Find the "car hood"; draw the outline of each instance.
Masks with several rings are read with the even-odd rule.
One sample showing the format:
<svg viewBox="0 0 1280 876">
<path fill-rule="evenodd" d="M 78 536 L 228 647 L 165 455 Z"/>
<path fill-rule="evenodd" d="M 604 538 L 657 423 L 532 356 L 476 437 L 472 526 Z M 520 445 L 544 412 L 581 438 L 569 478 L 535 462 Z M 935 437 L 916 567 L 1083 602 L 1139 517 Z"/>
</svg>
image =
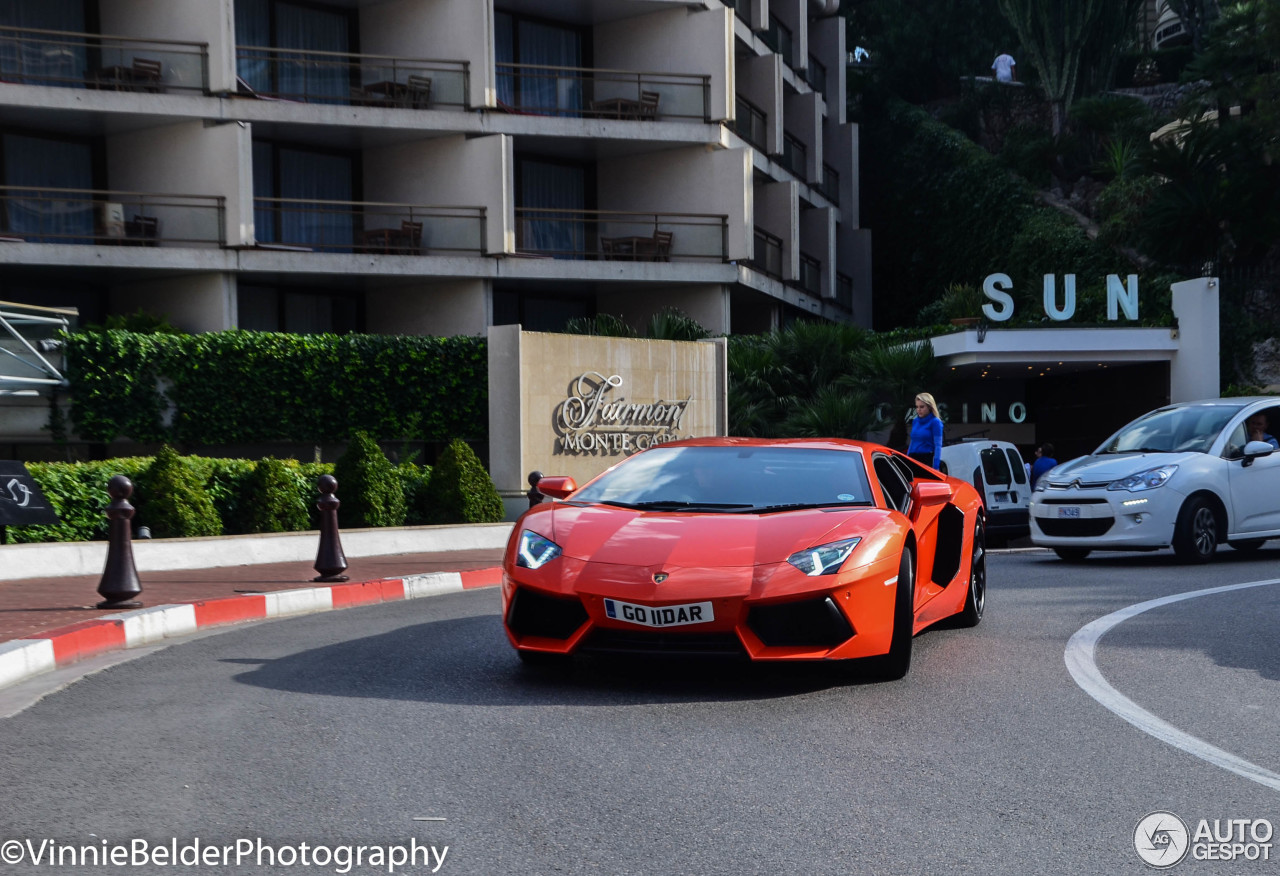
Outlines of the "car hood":
<svg viewBox="0 0 1280 876">
<path fill-rule="evenodd" d="M 1048 481 L 1055 484 L 1069 484 L 1078 480 L 1082 484 L 1105 484 L 1139 472 L 1170 464 L 1181 464 L 1204 455 L 1199 453 L 1180 452 L 1176 453 L 1148 452 L 1092 455 L 1081 457 L 1054 468 L 1047 477 Z"/>
<path fill-rule="evenodd" d="M 589 562 L 634 566 L 691 567 L 745 567 L 782 562 L 796 551 L 864 532 L 886 513 L 873 508 L 799 510 L 761 515 L 732 513 L 716 514 L 649 512 L 603 506 L 557 505 L 552 517 L 552 533 L 545 533 L 560 546 L 564 555 Z"/>
</svg>

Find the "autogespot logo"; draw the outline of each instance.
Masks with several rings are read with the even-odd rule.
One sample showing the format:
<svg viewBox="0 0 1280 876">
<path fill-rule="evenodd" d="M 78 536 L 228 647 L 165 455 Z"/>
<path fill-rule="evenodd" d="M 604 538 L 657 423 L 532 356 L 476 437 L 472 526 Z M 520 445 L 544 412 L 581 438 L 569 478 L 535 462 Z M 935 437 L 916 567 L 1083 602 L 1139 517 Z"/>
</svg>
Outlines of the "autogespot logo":
<svg viewBox="0 0 1280 876">
<path fill-rule="evenodd" d="M 1166 869 L 1179 863 L 1188 853 L 1190 835 L 1186 824 L 1175 814 L 1164 811 L 1157 811 L 1146 816 L 1136 826 L 1133 837 L 1135 850 L 1145 863 L 1157 869 Z"/>
</svg>

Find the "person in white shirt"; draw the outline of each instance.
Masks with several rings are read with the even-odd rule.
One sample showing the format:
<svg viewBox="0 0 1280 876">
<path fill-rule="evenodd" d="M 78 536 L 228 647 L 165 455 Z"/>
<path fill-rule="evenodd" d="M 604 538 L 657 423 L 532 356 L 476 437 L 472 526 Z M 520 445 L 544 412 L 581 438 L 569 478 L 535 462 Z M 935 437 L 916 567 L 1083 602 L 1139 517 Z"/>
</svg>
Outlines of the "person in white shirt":
<svg viewBox="0 0 1280 876">
<path fill-rule="evenodd" d="M 1017 81 L 1016 68 L 1016 62 L 1013 57 L 1006 53 L 1001 53 L 994 59 L 991 70 L 995 71 L 995 77 L 998 82 L 1012 82 Z"/>
</svg>

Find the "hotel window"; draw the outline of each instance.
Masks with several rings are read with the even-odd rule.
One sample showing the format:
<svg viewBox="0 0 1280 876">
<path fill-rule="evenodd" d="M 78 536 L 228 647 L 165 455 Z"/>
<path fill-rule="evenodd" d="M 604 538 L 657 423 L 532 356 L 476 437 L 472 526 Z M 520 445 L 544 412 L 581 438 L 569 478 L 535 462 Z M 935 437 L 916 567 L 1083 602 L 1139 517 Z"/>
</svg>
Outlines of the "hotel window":
<svg viewBox="0 0 1280 876">
<path fill-rule="evenodd" d="M 323 202 L 352 202 L 355 187 L 354 160 L 349 154 L 316 151 L 267 141 L 253 141 L 253 174 L 255 205 L 255 237 L 258 242 L 311 247 L 332 251 L 350 251 L 353 241 L 355 223 L 351 204 L 331 204 Z"/>
<path fill-rule="evenodd" d="M 251 331 L 266 331 L 300 334 L 335 333 L 342 334 L 362 331 L 360 302 L 357 295 L 342 292 L 316 293 L 242 284 L 237 291 L 238 308 L 237 319 L 238 328 Z"/>
<path fill-rule="evenodd" d="M 583 107 L 581 68 L 585 66 L 583 33 L 580 29 L 497 11 L 495 22 L 495 44 L 499 101 L 506 105 L 526 110 L 557 110 L 566 115 L 577 115 Z"/>
<path fill-rule="evenodd" d="M 263 57 L 238 57 L 237 74 L 252 90 L 269 94 L 292 95 L 309 100 L 348 100 L 350 95 L 352 73 L 345 59 L 331 57 L 322 53 L 348 54 L 355 51 L 355 19 L 352 13 L 341 8 L 289 3 L 280 0 L 235 0 L 235 25 L 237 46 L 266 47 L 312 51 L 316 55 L 283 53 L 270 59 Z"/>
<path fill-rule="evenodd" d="M 49 76 L 48 83 L 67 84 L 67 80 L 80 79 L 89 67 L 85 46 L 39 34 L 0 32 L 0 78 L 31 84 L 43 84 L 42 76 Z M 86 15 L 83 0 L 43 0 L 28 2 L 4 0 L 0 4 L 0 27 L 84 33 L 86 29 Z"/>
<path fill-rule="evenodd" d="M 582 258 L 585 252 L 587 210 L 588 200 L 586 167 L 579 164 L 544 161 L 528 158 L 519 158 L 516 163 L 518 202 L 518 244 L 522 250 L 553 255 L 558 258 Z"/>
<path fill-rule="evenodd" d="M 4 202 L 4 230 L 33 239 L 78 243 L 91 243 L 95 225 L 94 203 L 88 190 L 95 188 L 93 148 L 87 141 L 6 133 L 0 140 L 4 185 L 20 188 L 6 190 Z M 51 191 L 73 189 L 79 192 Z"/>
</svg>

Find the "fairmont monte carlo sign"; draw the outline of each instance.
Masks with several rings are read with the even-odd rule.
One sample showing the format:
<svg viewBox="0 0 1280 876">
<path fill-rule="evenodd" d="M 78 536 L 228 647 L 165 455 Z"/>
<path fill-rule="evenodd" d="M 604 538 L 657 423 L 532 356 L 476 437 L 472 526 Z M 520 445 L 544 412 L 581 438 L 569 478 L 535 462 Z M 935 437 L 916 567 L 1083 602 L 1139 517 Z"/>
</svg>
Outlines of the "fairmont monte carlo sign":
<svg viewBox="0 0 1280 876">
<path fill-rule="evenodd" d="M 630 401 L 621 392 L 624 382 L 620 375 L 606 376 L 599 372 L 591 371 L 580 375 L 571 384 L 569 394 L 555 409 L 558 452 L 572 454 L 590 453 L 629 454 L 682 437 L 678 432 L 691 398 L 680 400 Z"/>
</svg>

